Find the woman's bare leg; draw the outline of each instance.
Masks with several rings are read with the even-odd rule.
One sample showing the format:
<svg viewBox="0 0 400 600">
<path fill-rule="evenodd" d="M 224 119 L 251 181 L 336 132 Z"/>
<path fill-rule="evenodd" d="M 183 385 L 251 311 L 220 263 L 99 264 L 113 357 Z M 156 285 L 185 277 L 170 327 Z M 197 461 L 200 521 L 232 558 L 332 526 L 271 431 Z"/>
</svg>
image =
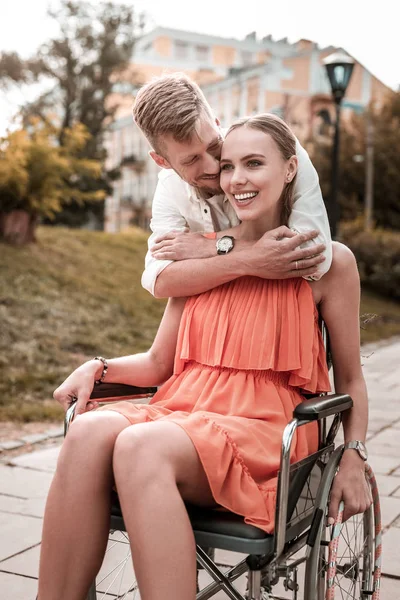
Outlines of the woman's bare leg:
<svg viewBox="0 0 400 600">
<path fill-rule="evenodd" d="M 204 470 L 194 446 L 185 431 L 173 422 L 158 422 L 134 425 L 126 429 L 117 437 L 114 453 L 114 474 L 125 522 L 131 545 L 133 562 L 142 600 L 194 600 L 196 593 L 196 558 L 194 537 L 183 499 L 203 506 L 213 506 L 214 502 Z"/>
<path fill-rule="evenodd" d="M 130 424 L 122 415 L 112 411 L 103 411 L 82 415 L 73 422 L 63 444 L 54 477 L 47 500 L 44 520 L 39 573 L 39 600 L 83 600 L 101 565 L 107 542 L 109 527 L 110 503 L 110 493 L 113 482 L 112 469 L 112 458 L 116 436 Z"/>
</svg>

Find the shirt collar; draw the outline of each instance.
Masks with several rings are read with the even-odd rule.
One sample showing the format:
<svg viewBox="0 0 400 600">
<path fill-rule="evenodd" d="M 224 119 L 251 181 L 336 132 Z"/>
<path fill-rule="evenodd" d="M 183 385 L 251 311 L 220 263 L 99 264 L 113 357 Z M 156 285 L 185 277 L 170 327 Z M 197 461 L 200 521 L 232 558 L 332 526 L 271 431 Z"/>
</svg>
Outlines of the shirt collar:
<svg viewBox="0 0 400 600">
<path fill-rule="evenodd" d="M 189 199 L 194 202 L 200 203 L 202 199 L 198 193 L 198 191 L 196 188 L 185 182 L 186 189 Z M 224 204 L 228 200 L 225 194 L 217 194 L 210 197 L 205 201 L 211 204 L 216 203 L 220 203 L 222 198 Z"/>
</svg>

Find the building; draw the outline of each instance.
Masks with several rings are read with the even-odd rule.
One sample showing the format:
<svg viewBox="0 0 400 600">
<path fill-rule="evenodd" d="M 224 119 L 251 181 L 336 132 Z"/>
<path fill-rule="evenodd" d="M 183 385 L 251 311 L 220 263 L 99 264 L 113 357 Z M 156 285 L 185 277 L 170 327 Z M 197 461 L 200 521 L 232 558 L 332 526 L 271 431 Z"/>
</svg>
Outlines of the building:
<svg viewBox="0 0 400 600">
<path fill-rule="evenodd" d="M 157 182 L 158 168 L 148 155 L 149 145 L 131 119 L 131 108 L 135 92 L 138 87 L 155 76 L 168 72 L 183 71 L 198 82 L 223 126 L 228 126 L 236 117 L 264 112 L 273 112 L 279 115 L 290 125 L 301 142 L 306 145 L 319 134 L 324 123 L 335 121 L 329 83 L 322 60 L 337 49 L 333 47 L 321 48 L 312 41 L 303 39 L 291 44 L 287 39 L 273 40 L 270 35 L 258 40 L 253 32 L 241 40 L 213 36 L 159 27 L 143 36 L 137 44 L 134 58 L 135 62 L 115 85 L 115 94 L 120 104 L 116 119 L 110 127 L 107 140 L 108 168 L 121 167 L 121 179 L 115 183 L 113 195 L 106 200 L 105 227 L 106 231 L 118 231 L 133 222 L 147 228 L 150 219 L 152 198 Z M 389 89 L 356 60 L 351 80 L 342 105 L 344 119 L 353 111 L 361 112 L 373 101 L 381 103 Z"/>
</svg>

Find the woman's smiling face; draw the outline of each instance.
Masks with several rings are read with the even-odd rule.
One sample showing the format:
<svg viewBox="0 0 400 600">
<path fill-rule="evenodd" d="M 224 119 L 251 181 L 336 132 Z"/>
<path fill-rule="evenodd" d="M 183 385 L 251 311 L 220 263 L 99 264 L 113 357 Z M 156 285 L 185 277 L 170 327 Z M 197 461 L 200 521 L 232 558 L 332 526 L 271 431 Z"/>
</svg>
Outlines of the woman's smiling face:
<svg viewBox="0 0 400 600">
<path fill-rule="evenodd" d="M 296 175 L 297 161 L 296 156 L 286 161 L 283 157 L 278 146 L 271 135 L 257 129 L 245 126 L 240 126 L 230 132 L 225 139 L 222 147 L 220 184 L 241 221 L 254 220 L 274 210 L 280 211 L 280 200 L 284 186 Z"/>
</svg>

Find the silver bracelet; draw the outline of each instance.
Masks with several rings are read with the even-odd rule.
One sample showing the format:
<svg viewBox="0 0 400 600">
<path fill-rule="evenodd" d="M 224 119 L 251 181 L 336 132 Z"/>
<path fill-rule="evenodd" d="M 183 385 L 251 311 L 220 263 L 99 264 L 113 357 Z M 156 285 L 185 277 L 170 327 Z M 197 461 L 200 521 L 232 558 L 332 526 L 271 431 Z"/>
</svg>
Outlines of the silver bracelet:
<svg viewBox="0 0 400 600">
<path fill-rule="evenodd" d="M 108 363 L 106 359 L 102 357 L 98 356 L 93 359 L 94 360 L 98 360 L 102 362 L 103 364 L 103 369 L 101 375 L 99 379 L 95 380 L 94 384 L 98 385 L 103 382 L 107 372 L 108 368 Z"/>
</svg>

